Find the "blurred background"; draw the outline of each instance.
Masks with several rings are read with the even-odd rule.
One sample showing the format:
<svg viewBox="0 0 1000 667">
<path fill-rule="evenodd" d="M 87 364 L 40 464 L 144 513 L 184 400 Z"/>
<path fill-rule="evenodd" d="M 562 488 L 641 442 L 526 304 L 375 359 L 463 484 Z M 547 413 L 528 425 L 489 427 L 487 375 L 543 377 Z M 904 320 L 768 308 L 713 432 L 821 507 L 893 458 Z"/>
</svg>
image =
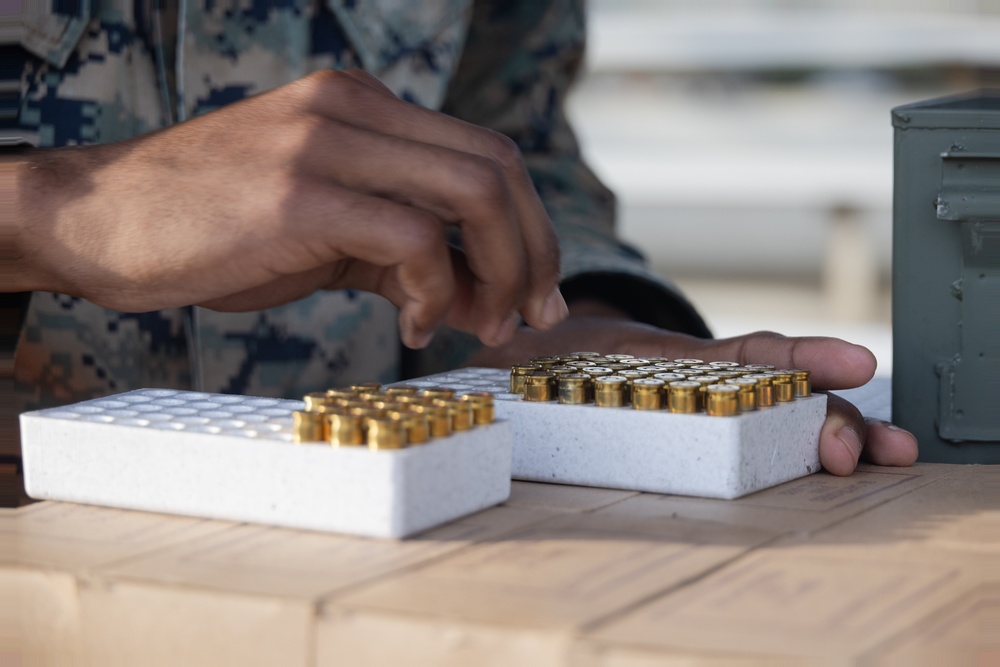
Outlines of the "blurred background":
<svg viewBox="0 0 1000 667">
<path fill-rule="evenodd" d="M 589 49 L 585 74 L 572 96 L 569 111 L 588 162 L 619 197 L 619 231 L 693 299 L 719 338 L 765 328 L 788 334 L 836 335 L 869 346 L 879 358 L 879 376 L 891 373 L 892 129 L 889 110 L 897 105 L 983 87 L 1000 87 L 1000 0 L 589 0 Z"/>
</svg>

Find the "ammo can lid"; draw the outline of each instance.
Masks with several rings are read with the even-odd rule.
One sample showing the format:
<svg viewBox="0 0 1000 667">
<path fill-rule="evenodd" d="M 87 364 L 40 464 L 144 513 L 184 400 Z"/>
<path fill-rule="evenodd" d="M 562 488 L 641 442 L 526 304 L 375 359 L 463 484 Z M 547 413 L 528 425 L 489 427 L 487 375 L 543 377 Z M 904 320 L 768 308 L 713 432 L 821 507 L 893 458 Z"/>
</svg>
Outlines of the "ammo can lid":
<svg viewBox="0 0 1000 667">
<path fill-rule="evenodd" d="M 1000 129 L 1000 89 L 983 89 L 969 93 L 926 100 L 897 107 L 892 110 L 892 125 L 900 129 Z"/>
</svg>

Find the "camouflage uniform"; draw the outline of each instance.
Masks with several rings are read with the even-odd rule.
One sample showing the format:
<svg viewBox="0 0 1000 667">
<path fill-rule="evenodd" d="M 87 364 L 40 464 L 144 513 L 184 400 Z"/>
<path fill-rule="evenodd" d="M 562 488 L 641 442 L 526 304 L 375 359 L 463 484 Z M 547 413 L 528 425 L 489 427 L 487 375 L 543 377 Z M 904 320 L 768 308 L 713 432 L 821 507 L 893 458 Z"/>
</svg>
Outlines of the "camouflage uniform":
<svg viewBox="0 0 1000 667">
<path fill-rule="evenodd" d="M 633 301 L 616 301 L 647 322 L 707 334 L 699 318 L 668 284 L 649 271 L 638 254 L 613 238 L 614 198 L 583 163 L 561 105 L 582 57 L 584 30 L 582 0 L 539 0 L 479 2 L 468 0 L 282 0 L 79 0 L 70 3 L 23 2 L 19 26 L 8 22 L 6 57 L 19 58 L 20 90 L 15 119 L 0 131 L 42 147 L 114 142 L 169 125 L 288 82 L 319 69 L 361 67 L 379 78 L 403 99 L 503 132 L 518 142 L 533 179 L 561 237 L 565 292 L 603 297 L 632 293 Z M 222 314 L 194 307 L 133 315 L 111 311 L 63 294 L 35 293 L 17 350 L 16 379 L 22 409 L 148 386 L 193 387 L 209 391 L 291 396 L 360 379 L 393 380 L 404 371 L 394 308 L 378 296 L 348 291 L 320 293 L 283 307 L 245 314 Z M 409 372 L 422 373 L 459 363 L 474 348 L 467 337 L 444 331 L 430 349 L 406 359 Z"/>
</svg>

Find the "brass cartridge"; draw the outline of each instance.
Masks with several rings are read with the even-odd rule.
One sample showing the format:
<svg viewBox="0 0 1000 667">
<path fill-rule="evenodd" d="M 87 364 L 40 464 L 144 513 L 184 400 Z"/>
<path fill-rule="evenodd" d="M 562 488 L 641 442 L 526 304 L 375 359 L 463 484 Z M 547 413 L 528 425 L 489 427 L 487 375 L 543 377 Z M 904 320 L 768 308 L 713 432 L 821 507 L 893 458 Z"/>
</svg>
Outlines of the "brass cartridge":
<svg viewBox="0 0 1000 667">
<path fill-rule="evenodd" d="M 403 422 L 403 427 L 405 431 L 407 445 L 414 445 L 423 444 L 429 441 L 430 437 L 430 425 L 427 413 L 405 410 L 391 410 L 386 413 L 390 418 L 399 419 Z"/>
<path fill-rule="evenodd" d="M 544 368 L 548 366 L 555 365 L 561 363 L 561 358 L 558 356 L 538 356 L 530 359 L 531 363 L 540 368 Z"/>
<path fill-rule="evenodd" d="M 620 360 L 620 364 L 621 363 L 631 368 L 637 368 L 643 366 L 651 365 L 648 359 L 642 358 L 630 358 Z"/>
<path fill-rule="evenodd" d="M 321 442 L 325 440 L 324 423 L 324 414 L 312 411 L 295 411 L 292 413 L 293 421 L 293 426 L 292 431 L 293 437 L 293 441 L 298 443 L 307 442 Z"/>
<path fill-rule="evenodd" d="M 402 396 L 416 396 L 420 390 L 419 387 L 411 385 L 398 385 L 396 386 L 385 388 L 384 393 L 395 397 Z"/>
<path fill-rule="evenodd" d="M 789 402 L 794 400 L 794 387 L 792 381 L 792 373 L 783 371 L 774 371 L 772 374 L 776 402 Z"/>
<path fill-rule="evenodd" d="M 678 373 L 668 372 L 660 372 L 650 376 L 655 379 L 659 379 L 664 381 L 668 383 L 679 380 L 683 380 L 687 379 L 687 376 Z"/>
<path fill-rule="evenodd" d="M 756 393 L 757 381 L 746 377 L 726 379 L 725 383 L 739 388 L 738 400 L 740 412 L 756 411 L 757 407 L 757 398 Z"/>
<path fill-rule="evenodd" d="M 328 389 L 325 393 L 332 401 L 345 400 L 350 400 L 357 396 L 358 392 L 348 387 L 341 388 Z"/>
<path fill-rule="evenodd" d="M 609 360 L 616 361 L 635 358 L 634 355 L 626 354 L 609 354 L 604 357 Z"/>
<path fill-rule="evenodd" d="M 340 412 L 333 412 L 324 415 L 327 429 L 327 439 L 331 445 L 336 447 L 345 446 L 357 446 L 365 444 L 364 419 L 359 415 Z"/>
<path fill-rule="evenodd" d="M 597 365 L 593 361 L 585 359 L 580 359 L 572 361 L 567 361 L 565 365 L 577 369 L 595 366 Z"/>
<path fill-rule="evenodd" d="M 652 377 L 652 373 L 638 369 L 630 369 L 618 372 L 617 374 L 627 378 L 628 380 L 633 381 L 641 378 Z"/>
<path fill-rule="evenodd" d="M 740 388 L 734 385 L 720 384 L 715 384 L 705 387 L 706 395 L 706 411 L 709 416 L 734 416 L 740 414 L 738 396 L 740 392 Z"/>
<path fill-rule="evenodd" d="M 575 374 L 565 375 L 557 378 L 558 386 L 558 402 L 561 404 L 577 404 L 575 405 L 590 403 L 593 399 L 593 380 L 586 374 L 579 373 Z"/>
<path fill-rule="evenodd" d="M 714 366 L 706 364 L 700 364 L 698 365 L 694 365 L 687 367 L 692 369 L 701 371 L 706 374 L 711 374 L 720 369 Z"/>
<path fill-rule="evenodd" d="M 672 369 L 672 373 L 680 374 L 686 377 L 692 377 L 701 375 L 705 374 L 701 371 L 686 367 L 681 367 L 683 368 Z"/>
<path fill-rule="evenodd" d="M 536 370 L 525 376 L 525 389 L 524 396 L 525 400 L 533 402 L 547 402 L 554 399 L 555 379 L 556 376 L 548 372 Z"/>
<path fill-rule="evenodd" d="M 557 376 L 576 373 L 580 372 L 580 369 L 569 365 L 560 364 L 551 366 L 545 368 L 546 371 Z"/>
<path fill-rule="evenodd" d="M 698 394 L 701 385 L 696 382 L 688 380 L 673 381 L 667 385 L 668 393 L 668 408 L 670 412 L 688 414 L 698 412 Z"/>
<path fill-rule="evenodd" d="M 452 431 L 462 431 L 469 430 L 473 426 L 475 419 L 474 409 L 472 403 L 464 401 L 452 399 L 435 399 L 435 405 L 446 408 L 450 418 Z"/>
<path fill-rule="evenodd" d="M 664 381 L 651 378 L 636 379 L 632 384 L 632 404 L 634 409 L 639 410 L 659 410 L 663 408 L 664 389 L 665 383 Z"/>
<path fill-rule="evenodd" d="M 647 357 L 646 360 L 652 365 L 660 363 L 666 363 L 672 361 L 669 359 L 664 357 L 660 357 Z"/>
<path fill-rule="evenodd" d="M 616 374 L 622 371 L 631 369 L 631 367 L 626 364 L 619 362 L 614 361 L 610 362 L 606 362 L 595 367 L 603 368 L 611 371 L 611 372 Z M 588 372 L 588 369 L 584 369 L 583 368 L 584 372 Z"/>
<path fill-rule="evenodd" d="M 720 367 L 715 371 L 711 373 L 713 375 L 719 378 L 723 381 L 740 377 L 740 375 L 725 368 Z"/>
<path fill-rule="evenodd" d="M 714 361 L 709 363 L 709 365 L 719 368 L 733 368 L 741 366 L 738 362 L 731 361 Z"/>
<path fill-rule="evenodd" d="M 671 361 L 665 361 L 663 362 L 657 362 L 653 364 L 658 367 L 665 371 L 672 371 L 675 369 L 685 368 L 687 367 L 683 364 Z"/>
<path fill-rule="evenodd" d="M 792 372 L 792 378 L 794 389 L 794 394 L 796 398 L 808 397 L 812 395 L 811 387 L 810 370 L 793 369 Z"/>
<path fill-rule="evenodd" d="M 451 399 L 455 397 L 456 390 L 444 387 L 429 387 L 421 390 L 418 395 L 434 400 L 439 399 Z"/>
<path fill-rule="evenodd" d="M 599 357 L 602 355 L 598 352 L 588 351 L 581 352 L 573 352 L 568 355 L 582 359 L 585 359 Z"/>
<path fill-rule="evenodd" d="M 404 420 L 386 415 L 367 419 L 365 423 L 367 444 L 370 450 L 396 450 L 406 447 L 406 430 Z"/>
<path fill-rule="evenodd" d="M 627 398 L 626 394 L 627 384 L 627 378 L 616 375 L 610 375 L 593 379 L 594 389 L 594 402 L 597 407 L 622 407 L 626 405 Z"/>
<path fill-rule="evenodd" d="M 460 395 L 458 400 L 466 402 L 471 404 L 473 408 L 474 425 L 486 425 L 495 422 L 495 412 L 494 399 L 492 394 L 488 392 L 470 392 Z"/>
<path fill-rule="evenodd" d="M 539 369 L 538 367 L 528 364 L 520 364 L 512 366 L 510 378 L 510 393 L 520 394 L 524 394 L 524 376 L 528 373 Z"/>
<path fill-rule="evenodd" d="M 447 408 L 442 406 L 430 404 L 412 404 L 407 407 L 414 413 L 426 416 L 429 426 L 430 437 L 435 438 L 440 438 L 449 436 L 452 432 L 451 417 Z"/>
<path fill-rule="evenodd" d="M 581 372 L 588 375 L 593 379 L 613 375 L 616 373 L 612 369 L 598 366 L 595 366 L 582 369 L 580 369 Z"/>
<path fill-rule="evenodd" d="M 666 369 L 660 367 L 656 365 L 645 365 L 634 368 L 637 370 L 645 372 L 651 375 L 657 373 L 665 372 Z"/>
<path fill-rule="evenodd" d="M 320 411 L 323 407 L 334 404 L 333 399 L 328 396 L 327 392 L 312 392 L 305 395 L 303 398 L 305 405 L 305 411 L 314 412 Z"/>
<path fill-rule="evenodd" d="M 756 391 L 757 395 L 757 406 L 762 408 L 765 407 L 771 407 L 775 405 L 775 395 L 772 376 L 767 374 L 759 373 L 742 376 L 745 378 L 755 380 L 757 383 Z"/>
<path fill-rule="evenodd" d="M 775 368 L 773 365 L 761 364 L 745 364 L 744 367 L 751 370 L 758 374 L 763 373 L 769 372 L 775 370 Z"/>
<path fill-rule="evenodd" d="M 379 382 L 366 382 L 351 385 L 349 388 L 358 393 L 379 392 L 382 386 Z"/>
<path fill-rule="evenodd" d="M 682 364 L 683 366 L 688 367 L 705 364 L 705 361 L 698 359 L 689 358 L 687 359 L 675 359 L 674 363 Z"/>
</svg>

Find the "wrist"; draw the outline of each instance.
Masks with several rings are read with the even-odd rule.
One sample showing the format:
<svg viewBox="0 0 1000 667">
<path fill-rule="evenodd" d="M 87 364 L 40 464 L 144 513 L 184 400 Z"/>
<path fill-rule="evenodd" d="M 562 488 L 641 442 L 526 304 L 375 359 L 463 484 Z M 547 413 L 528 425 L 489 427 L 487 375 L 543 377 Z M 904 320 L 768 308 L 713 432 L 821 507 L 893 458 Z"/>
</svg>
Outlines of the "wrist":
<svg viewBox="0 0 1000 667">
<path fill-rule="evenodd" d="M 29 162 L 23 149 L 0 152 L 0 292 L 18 292 L 31 291 L 40 287 L 41 283 L 32 264 L 31 259 L 25 249 L 28 203 L 26 177 Z"/>
</svg>

